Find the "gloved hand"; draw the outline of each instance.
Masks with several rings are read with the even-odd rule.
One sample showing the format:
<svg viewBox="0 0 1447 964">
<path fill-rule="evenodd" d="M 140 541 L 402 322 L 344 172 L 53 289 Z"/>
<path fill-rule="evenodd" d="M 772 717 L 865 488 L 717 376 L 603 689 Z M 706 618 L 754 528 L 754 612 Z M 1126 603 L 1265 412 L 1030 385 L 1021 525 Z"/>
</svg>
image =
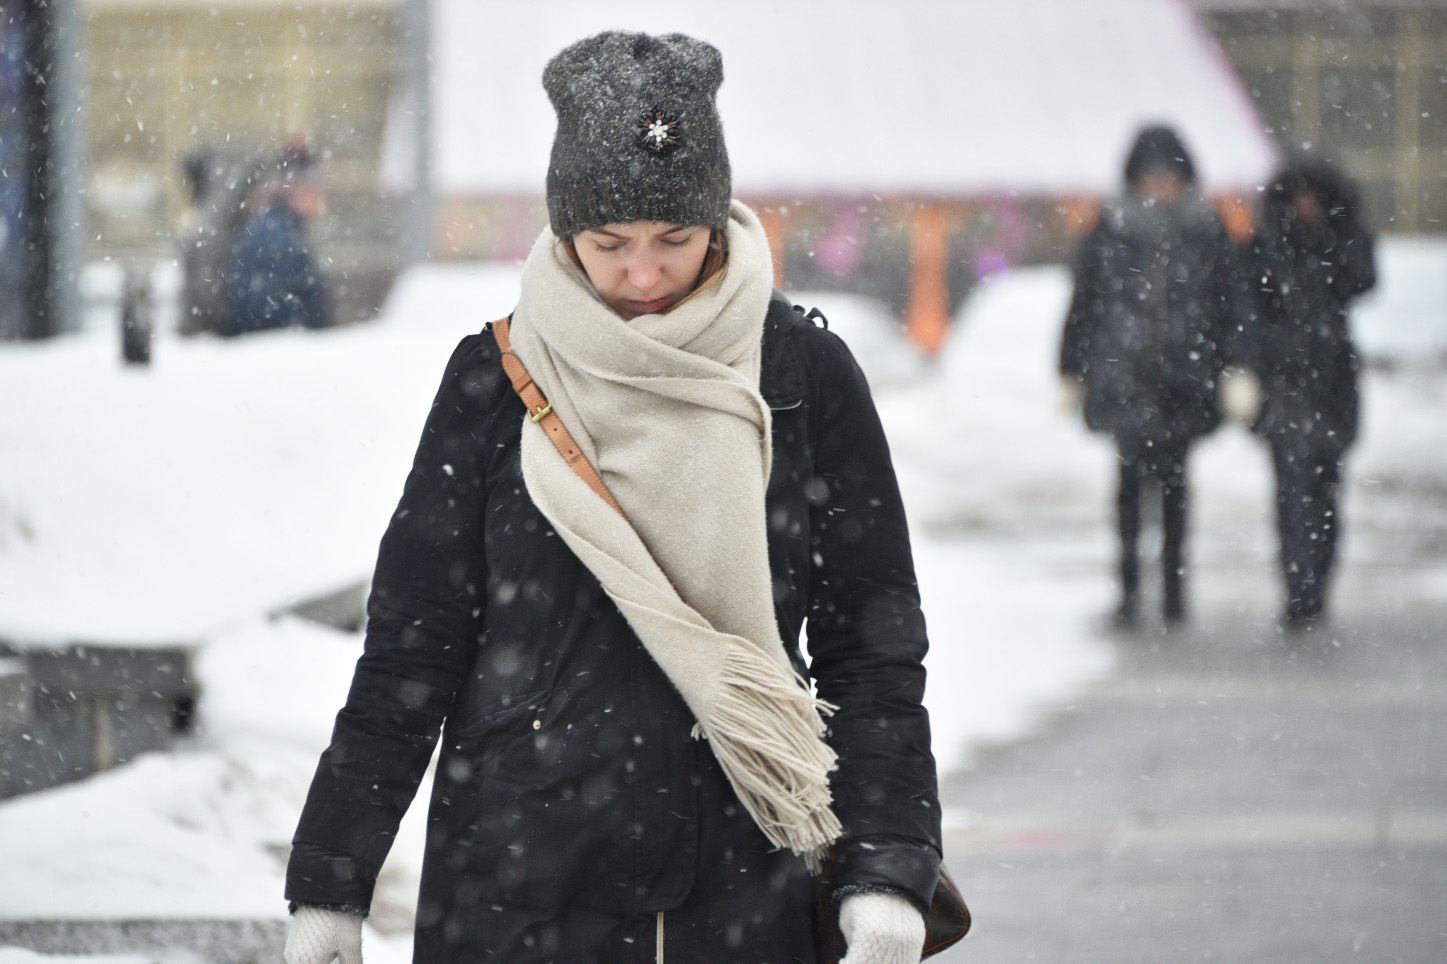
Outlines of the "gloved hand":
<svg viewBox="0 0 1447 964">
<path fill-rule="evenodd" d="M 1226 417 L 1249 427 L 1255 423 L 1261 414 L 1263 399 L 1259 379 L 1254 373 L 1246 369 L 1232 367 L 1225 370 L 1221 376 L 1217 395 L 1219 410 Z"/>
<path fill-rule="evenodd" d="M 1078 416 L 1084 406 L 1085 390 L 1083 382 L 1077 377 L 1067 375 L 1062 377 L 1060 385 L 1059 406 L 1061 413 L 1068 416 Z"/>
<path fill-rule="evenodd" d="M 362 964 L 361 943 L 363 917 L 311 906 L 302 905 L 298 908 L 293 916 L 284 950 L 284 964 L 328 964 L 335 959 L 342 964 Z"/>
<path fill-rule="evenodd" d="M 848 894 L 844 897 L 840 909 L 840 928 L 846 940 L 847 954 L 840 964 L 920 964 L 926 932 L 923 916 L 908 900 L 896 894 L 881 892 Z"/>
</svg>

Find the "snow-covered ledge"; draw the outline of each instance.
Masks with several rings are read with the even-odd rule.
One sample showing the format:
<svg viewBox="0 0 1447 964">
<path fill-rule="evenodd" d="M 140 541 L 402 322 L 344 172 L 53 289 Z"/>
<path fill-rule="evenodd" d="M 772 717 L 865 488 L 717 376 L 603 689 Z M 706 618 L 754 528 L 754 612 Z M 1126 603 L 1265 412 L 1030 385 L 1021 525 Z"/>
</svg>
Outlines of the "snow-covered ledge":
<svg viewBox="0 0 1447 964">
<path fill-rule="evenodd" d="M 211 964 L 274 964 L 281 959 L 285 938 L 285 921 L 211 920 L 78 920 L 0 921 L 0 964 L 62 964 L 51 955 L 64 956 L 63 964 L 150 964 L 191 958 Z"/>
<path fill-rule="evenodd" d="M 63 964 L 159 964 L 161 958 L 155 957 L 126 954 L 124 955 L 88 955 L 82 958 L 67 954 Z M 0 964 L 61 964 L 53 956 L 40 954 L 24 948 L 0 946 Z"/>
<path fill-rule="evenodd" d="M 114 767 L 148 751 L 169 748 L 176 733 L 187 725 L 198 693 L 191 667 L 197 645 L 177 643 L 145 647 L 74 643 L 50 645 L 0 642 L 0 713 L 3 753 L 0 757 L 0 799 L 68 783 Z"/>
</svg>

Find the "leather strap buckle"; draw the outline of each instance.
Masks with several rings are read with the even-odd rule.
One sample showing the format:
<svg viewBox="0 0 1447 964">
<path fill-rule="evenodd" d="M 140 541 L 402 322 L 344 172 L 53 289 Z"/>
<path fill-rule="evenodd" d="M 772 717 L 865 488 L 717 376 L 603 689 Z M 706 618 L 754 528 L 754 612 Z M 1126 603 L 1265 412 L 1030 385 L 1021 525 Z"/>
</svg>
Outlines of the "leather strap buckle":
<svg viewBox="0 0 1447 964">
<path fill-rule="evenodd" d="M 595 469 L 588 460 L 546 398 L 530 377 L 521 359 L 511 348 L 509 333 L 509 315 L 493 323 L 493 333 L 501 353 L 501 362 L 518 396 L 522 400 L 529 419 L 535 424 L 539 423 L 564 459 L 595 493 L 622 515 L 622 510 Z"/>
</svg>

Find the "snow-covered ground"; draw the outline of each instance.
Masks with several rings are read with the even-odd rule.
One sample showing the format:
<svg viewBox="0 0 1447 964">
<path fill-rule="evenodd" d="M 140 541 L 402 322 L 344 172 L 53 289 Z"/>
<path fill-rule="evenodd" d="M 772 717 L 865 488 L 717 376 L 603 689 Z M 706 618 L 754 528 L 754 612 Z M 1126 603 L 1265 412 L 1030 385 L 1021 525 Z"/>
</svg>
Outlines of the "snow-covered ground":
<svg viewBox="0 0 1447 964">
<path fill-rule="evenodd" d="M 429 266 L 403 280 L 380 323 L 323 333 L 279 332 L 228 343 L 160 337 L 150 369 L 123 369 L 114 332 L 102 328 L 45 344 L 0 346 L 0 638 L 39 645 L 83 638 L 91 643 L 203 642 L 197 669 L 204 689 L 197 733 L 175 753 L 152 755 L 87 781 L 0 803 L 0 918 L 112 918 L 131 916 L 279 917 L 285 850 L 313 767 L 345 691 L 361 637 L 274 615 L 294 601 L 365 579 L 442 368 L 454 341 L 511 308 L 517 266 Z M 941 769 L 966 766 L 975 747 L 1024 732 L 1044 708 L 1111 670 L 1111 650 L 1098 630 L 1113 593 L 1108 509 L 1113 453 L 1059 406 L 1053 359 L 1069 281 L 1061 269 L 1041 267 L 993 282 L 972 297 L 944 354 L 918 359 L 867 302 L 802 292 L 797 300 L 822 307 L 870 371 L 909 507 L 932 642 L 929 701 Z M 1363 309 L 1363 338 L 1384 363 L 1366 373 L 1366 431 L 1351 463 L 1345 567 L 1380 567 L 1395 593 L 1447 590 L 1447 569 L 1429 533 L 1447 531 L 1447 375 L 1432 359 L 1447 355 L 1447 252 L 1413 239 L 1388 239 L 1383 296 Z M 1268 464 L 1257 442 L 1231 426 L 1204 443 L 1194 461 L 1194 558 L 1204 567 L 1238 565 L 1258 574 L 1261 592 L 1233 603 L 1273 615 Z M 369 962 L 404 961 L 422 838 L 417 814 L 410 814 L 383 876 L 369 938 Z M 1415 552 L 1425 564 L 1392 569 Z"/>
<path fill-rule="evenodd" d="M 66 956 L 42 955 L 16 947 L 0 947 L 0 964 L 64 964 Z M 89 955 L 84 958 L 84 964 L 151 964 L 151 957 L 144 955 Z M 80 959 L 70 958 L 78 963 Z"/>
</svg>

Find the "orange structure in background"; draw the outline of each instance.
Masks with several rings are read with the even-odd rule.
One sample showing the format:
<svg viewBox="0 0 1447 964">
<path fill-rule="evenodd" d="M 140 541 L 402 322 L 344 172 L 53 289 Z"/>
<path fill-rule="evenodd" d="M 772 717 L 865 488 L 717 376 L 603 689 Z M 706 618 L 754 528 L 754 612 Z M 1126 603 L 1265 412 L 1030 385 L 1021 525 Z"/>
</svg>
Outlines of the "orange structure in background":
<svg viewBox="0 0 1447 964">
<path fill-rule="evenodd" d="M 901 198 L 882 202 L 873 215 L 884 223 L 903 224 L 907 233 L 910 268 L 905 310 L 901 322 L 908 338 L 929 356 L 939 352 L 949 337 L 953 321 L 950 286 L 951 257 L 959 253 L 952 245 L 956 232 L 989 216 L 968 199 L 913 201 Z M 1104 201 L 1098 196 L 1080 194 L 1024 200 L 1037 206 L 1035 229 L 1044 240 L 1039 246 L 1052 258 L 1068 261 L 1077 242 L 1097 226 Z M 755 209 L 769 241 L 773 257 L 775 286 L 784 287 L 784 256 L 790 237 L 810 222 L 810 209 L 796 202 L 774 203 L 755 201 Z M 1230 237 L 1238 243 L 1248 242 L 1254 233 L 1254 216 L 1250 201 L 1239 194 L 1212 195 L 1211 201 Z M 1040 258 L 1040 249 L 1033 253 L 1016 251 L 1006 257 L 1020 256 Z M 969 237 L 962 246 L 969 248 Z"/>
<path fill-rule="evenodd" d="M 1082 236 L 1091 232 L 1099 221 L 1101 202 L 1099 198 L 1091 196 L 1076 196 L 1063 199 L 1056 207 L 1069 234 L 1075 236 Z"/>
<path fill-rule="evenodd" d="M 774 268 L 774 286 L 782 288 L 784 280 L 784 253 L 792 218 L 779 207 L 771 205 L 761 205 L 756 208 L 756 213 L 765 232 L 771 251 Z"/>
<path fill-rule="evenodd" d="M 911 257 L 913 262 L 908 303 L 903 324 L 911 339 L 928 354 L 937 354 L 947 337 L 951 323 L 948 280 L 949 244 L 956 219 L 955 213 L 942 204 L 927 204 L 914 208 L 909 222 Z"/>
<path fill-rule="evenodd" d="M 912 264 L 908 301 L 903 324 L 908 335 L 925 353 L 934 354 L 941 348 L 948 334 L 951 322 L 949 298 L 948 273 L 951 235 L 958 223 L 958 213 L 944 204 L 910 205 L 909 220 L 910 256 Z M 775 286 L 782 287 L 784 283 L 784 251 L 796 219 L 787 205 L 759 204 L 755 209 L 769 242 L 773 257 Z"/>
<path fill-rule="evenodd" d="M 1255 228 L 1255 218 L 1253 209 L 1249 201 L 1240 195 L 1230 194 L 1212 196 L 1211 202 L 1231 239 L 1240 245 L 1254 238 Z M 1076 235 L 1083 235 L 1092 231 L 1098 222 L 1101 205 L 1100 199 L 1088 197 L 1076 197 L 1063 200 L 1057 207 L 1070 233 Z"/>
</svg>

